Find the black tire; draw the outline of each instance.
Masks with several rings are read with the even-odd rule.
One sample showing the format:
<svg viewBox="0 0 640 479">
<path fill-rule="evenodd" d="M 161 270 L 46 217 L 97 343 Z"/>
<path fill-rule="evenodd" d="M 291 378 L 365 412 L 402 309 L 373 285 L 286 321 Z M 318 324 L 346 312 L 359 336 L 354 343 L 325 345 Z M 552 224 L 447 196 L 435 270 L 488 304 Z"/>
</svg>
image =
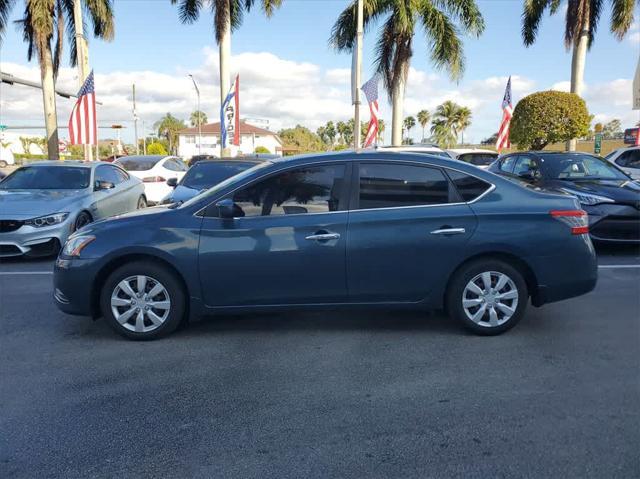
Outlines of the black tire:
<svg viewBox="0 0 640 479">
<path fill-rule="evenodd" d="M 138 200 L 137 205 L 137 209 L 143 209 L 147 207 L 147 202 L 145 197 L 143 196 L 145 195 L 141 195 Z"/>
<path fill-rule="evenodd" d="M 174 274 L 167 268 L 161 265 L 147 262 L 137 261 L 122 266 L 109 275 L 100 292 L 100 307 L 104 317 L 112 328 L 119 334 L 132 340 L 148 340 L 160 338 L 173 332 L 182 323 L 186 309 L 186 296 L 181 284 Z M 141 332 L 133 329 L 137 326 L 136 313 L 124 323 L 119 322 L 114 315 L 111 302 L 112 296 L 122 281 L 135 276 L 144 276 L 148 277 L 146 289 L 150 290 L 156 284 L 160 284 L 166 291 L 170 305 L 167 316 L 159 326 L 155 326 L 148 318 L 144 318 L 143 328 L 156 328 Z M 135 306 L 126 305 L 115 309 L 126 313 Z M 152 312 L 160 314 L 164 312 L 152 308 Z M 137 300 L 142 301 L 143 297 Z"/>
<path fill-rule="evenodd" d="M 8 166 L 7 162 L 4 160 L 0 160 L 0 168 L 4 168 Z"/>
<path fill-rule="evenodd" d="M 522 318 L 525 312 L 529 298 L 526 282 L 522 274 L 517 268 L 502 260 L 488 258 L 474 261 L 462 267 L 456 272 L 449 285 L 446 294 L 446 304 L 448 315 L 468 329 L 479 335 L 495 335 L 500 334 L 514 327 Z M 483 273 L 488 273 L 492 286 L 487 294 L 475 294 L 472 289 L 467 290 L 467 286 L 474 280 L 476 285 L 485 291 Z M 502 275 L 506 275 L 509 280 L 500 290 L 499 298 L 492 292 Z M 512 299 L 502 299 L 513 295 L 512 290 L 517 292 L 516 302 Z M 495 324 L 491 324 L 491 308 L 497 314 L 492 317 Z M 476 301 L 480 301 L 477 306 L 468 306 Z M 515 311 L 507 318 L 509 309 Z M 462 304 L 467 299 L 467 310 Z"/>
<path fill-rule="evenodd" d="M 92 222 L 93 220 L 92 216 L 87 212 L 83 211 L 78 214 L 74 223 L 74 231 L 76 231 L 82 227 Z"/>
</svg>

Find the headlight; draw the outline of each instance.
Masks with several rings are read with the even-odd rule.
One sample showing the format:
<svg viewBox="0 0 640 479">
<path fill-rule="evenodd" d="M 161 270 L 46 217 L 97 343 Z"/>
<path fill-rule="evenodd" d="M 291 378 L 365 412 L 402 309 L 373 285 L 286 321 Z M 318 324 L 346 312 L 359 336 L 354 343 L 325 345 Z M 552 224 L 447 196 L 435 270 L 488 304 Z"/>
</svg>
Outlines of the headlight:
<svg viewBox="0 0 640 479">
<path fill-rule="evenodd" d="M 37 228 L 42 227 L 55 225 L 61 223 L 66 220 L 69 215 L 66 211 L 62 213 L 56 213 L 51 215 L 43 216 L 27 220 L 25 222 L 26 225 L 29 225 Z"/>
<path fill-rule="evenodd" d="M 68 239 L 63 248 L 63 254 L 67 256 L 79 256 L 82 250 L 91 242 L 95 240 L 95 236 L 89 235 L 80 235 L 76 236 L 73 236 Z"/>
<path fill-rule="evenodd" d="M 605 203 L 614 203 L 613 199 L 606 197 L 597 195 L 574 191 L 569 189 L 562 189 L 567 193 L 571 194 L 577 198 L 581 204 L 590 206 Z"/>
</svg>

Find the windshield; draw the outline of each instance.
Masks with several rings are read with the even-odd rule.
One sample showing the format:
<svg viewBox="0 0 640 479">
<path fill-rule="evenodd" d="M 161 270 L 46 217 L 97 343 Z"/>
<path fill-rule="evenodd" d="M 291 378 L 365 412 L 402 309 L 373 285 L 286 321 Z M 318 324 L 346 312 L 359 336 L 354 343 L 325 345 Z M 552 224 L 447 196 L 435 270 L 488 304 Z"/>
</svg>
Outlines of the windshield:
<svg viewBox="0 0 640 479">
<path fill-rule="evenodd" d="M 559 155 L 545 157 L 542 163 L 546 178 L 573 181 L 598 179 L 609 180 L 627 180 L 628 178 L 624 173 L 614 166 L 602 159 L 589 155 L 568 155 L 564 156 Z"/>
<path fill-rule="evenodd" d="M 125 170 L 130 171 L 144 171 L 152 169 L 164 156 L 156 155 L 158 156 L 134 156 L 122 157 L 115 161 L 115 164 L 122 166 Z"/>
<path fill-rule="evenodd" d="M 41 166 L 26 166 L 17 170 L 3 180 L 0 184 L 0 189 L 5 190 L 16 190 L 21 189 L 28 190 L 33 189 L 62 190 L 83 189 L 88 187 L 90 183 L 90 169 L 86 167 Z"/>
<path fill-rule="evenodd" d="M 186 207 L 199 202 L 205 198 L 214 196 L 221 190 L 226 188 L 236 182 L 239 182 L 250 176 L 255 172 L 266 167 L 274 165 L 273 163 L 266 161 L 228 178 L 227 179 L 204 191 L 182 204 L 180 207 Z"/>
<path fill-rule="evenodd" d="M 200 162 L 191 167 L 185 175 L 180 183 L 180 185 L 193 189 L 198 190 L 209 188 L 255 165 L 255 163 L 249 162 L 208 162 L 204 163 Z"/>
</svg>

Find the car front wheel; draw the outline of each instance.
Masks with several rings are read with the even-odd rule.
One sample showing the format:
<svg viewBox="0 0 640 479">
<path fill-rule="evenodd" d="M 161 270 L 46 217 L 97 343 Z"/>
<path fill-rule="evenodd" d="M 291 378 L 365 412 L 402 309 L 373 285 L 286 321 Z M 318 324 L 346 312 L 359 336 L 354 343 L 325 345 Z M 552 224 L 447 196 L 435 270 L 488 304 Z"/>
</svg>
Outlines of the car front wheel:
<svg viewBox="0 0 640 479">
<path fill-rule="evenodd" d="M 142 340 L 159 338 L 172 332 L 180 325 L 185 313 L 185 295 L 181 285 L 173 273 L 163 266 L 144 262 L 133 262 L 117 269 L 109 276 L 102 290 L 100 304 L 103 315 L 116 332 L 131 339 Z"/>
<path fill-rule="evenodd" d="M 140 196 L 137 203 L 137 209 L 143 209 L 147 207 L 147 202 L 144 196 Z"/>
<path fill-rule="evenodd" d="M 495 335 L 506 331 L 516 325 L 519 320 L 523 317 L 528 300 L 528 292 L 526 283 L 521 273 L 511 265 L 501 260 L 486 259 L 473 262 L 462 267 L 455 275 L 448 288 L 446 301 L 448 314 L 473 332 L 482 335 Z"/>
</svg>

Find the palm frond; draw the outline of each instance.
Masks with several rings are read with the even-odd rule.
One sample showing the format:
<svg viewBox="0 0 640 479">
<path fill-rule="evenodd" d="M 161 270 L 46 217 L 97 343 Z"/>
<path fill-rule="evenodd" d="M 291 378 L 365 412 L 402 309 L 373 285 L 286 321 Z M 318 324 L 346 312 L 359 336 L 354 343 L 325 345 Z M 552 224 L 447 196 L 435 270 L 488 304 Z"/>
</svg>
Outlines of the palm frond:
<svg viewBox="0 0 640 479">
<path fill-rule="evenodd" d="M 588 48 L 591 48 L 593 41 L 594 41 L 603 5 L 603 0 L 591 0 L 590 3 L 591 3 L 589 13 L 589 29 Z"/>
<path fill-rule="evenodd" d="M 444 12 L 438 9 L 430 2 L 424 2 L 420 11 L 422 23 L 430 48 L 430 54 L 432 62 L 439 68 L 446 68 L 449 72 L 450 77 L 455 80 L 461 77 L 464 70 L 464 63 L 463 46 L 458 29 Z"/>
<path fill-rule="evenodd" d="M 626 34 L 633 22 L 634 18 L 634 0 L 612 0 L 612 6 L 611 31 L 618 40 L 621 40 Z"/>
<path fill-rule="evenodd" d="M 2 44 L 2 40 L 9 21 L 10 16 L 11 12 L 16 0 L 0 0 L 0 45 Z"/>
<path fill-rule="evenodd" d="M 265 15 L 269 18 L 275 13 L 275 10 L 280 8 L 282 4 L 282 0 L 260 0 L 261 6 L 263 11 Z M 255 3 L 255 0 L 244 0 L 244 5 L 246 10 L 249 12 Z"/>
<path fill-rule="evenodd" d="M 357 2 L 353 1 L 346 9 L 342 11 L 332 28 L 331 36 L 329 42 L 330 46 L 339 51 L 351 51 L 355 44 L 357 25 L 356 19 L 357 9 Z M 363 21 L 365 33 L 369 26 L 379 17 L 392 11 L 393 0 L 364 0 L 363 7 Z"/>
<path fill-rule="evenodd" d="M 113 0 L 85 0 L 85 7 L 93 26 L 94 36 L 107 41 L 113 40 L 115 32 L 113 9 Z"/>
<path fill-rule="evenodd" d="M 77 44 L 75 23 L 74 16 L 74 0 L 61 0 L 61 4 L 64 11 L 66 30 L 66 35 L 70 46 L 69 59 L 69 63 L 74 68 L 77 64 Z M 86 20 L 83 15 L 83 32 L 86 28 Z"/>
<path fill-rule="evenodd" d="M 55 19 L 56 25 L 56 37 L 52 60 L 53 60 L 53 69 L 54 79 L 56 78 L 59 70 L 63 48 L 65 24 L 63 6 L 61 0 L 57 0 L 55 7 L 56 15 Z"/>
<path fill-rule="evenodd" d="M 200 12 L 203 6 L 203 0 L 171 0 L 172 5 L 178 4 L 178 14 L 179 18 L 182 23 L 189 24 L 195 22 L 199 18 Z"/>
<path fill-rule="evenodd" d="M 392 97 L 393 90 L 400 80 L 405 80 L 408 73 L 409 61 L 413 54 L 412 47 L 412 42 L 413 34 L 408 35 L 396 32 L 395 27 L 394 17 L 390 16 L 382 27 L 381 32 L 376 47 L 376 71 L 382 76 L 384 85 L 390 100 Z"/>
<path fill-rule="evenodd" d="M 559 6 L 559 0 L 525 0 L 522 16 L 522 27 L 521 31 L 524 44 L 528 47 L 534 43 L 537 35 L 541 19 L 547 7 L 550 7 L 552 14 L 556 11 Z"/>
<path fill-rule="evenodd" d="M 462 28 L 465 32 L 477 37 L 484 31 L 485 23 L 481 13 L 475 1 L 476 0 L 440 0 L 434 3 L 447 12 L 461 24 Z"/>
<path fill-rule="evenodd" d="M 590 11 L 591 4 L 591 0 L 568 0 L 565 29 L 565 45 L 568 50 L 577 41 L 581 33 L 587 26 L 591 15 Z"/>
</svg>

